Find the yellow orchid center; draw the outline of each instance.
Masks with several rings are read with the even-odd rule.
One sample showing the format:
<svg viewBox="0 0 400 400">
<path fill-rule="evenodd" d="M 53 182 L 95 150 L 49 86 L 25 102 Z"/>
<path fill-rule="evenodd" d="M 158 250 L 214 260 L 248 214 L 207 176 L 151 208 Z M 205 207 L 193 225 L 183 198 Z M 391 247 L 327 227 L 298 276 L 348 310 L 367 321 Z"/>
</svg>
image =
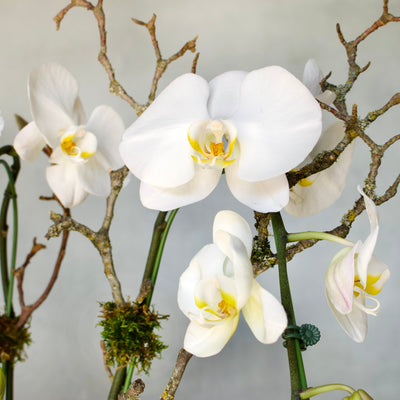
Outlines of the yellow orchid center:
<svg viewBox="0 0 400 400">
<path fill-rule="evenodd" d="M 193 160 L 200 165 L 205 166 L 215 166 L 220 168 L 224 168 L 236 160 L 231 157 L 235 145 L 237 133 L 235 126 L 230 121 L 210 120 L 205 120 L 201 121 L 197 121 L 190 126 L 188 134 L 188 140 L 194 152 L 192 155 Z"/>
<path fill-rule="evenodd" d="M 206 321 L 211 322 L 216 322 L 224 320 L 228 318 L 232 318 L 236 315 L 238 311 L 236 307 L 236 301 L 234 297 L 230 294 L 224 291 L 219 288 L 221 299 L 217 304 L 209 304 L 204 300 L 200 299 L 195 296 L 195 302 L 197 306 L 201 311 L 202 316 Z"/>
<path fill-rule="evenodd" d="M 77 162 L 86 162 L 88 158 L 95 154 L 97 149 L 97 140 L 94 134 L 80 127 L 73 126 L 68 129 L 60 132 L 61 136 L 60 141 L 60 147 L 63 153 L 71 159 Z"/>
</svg>

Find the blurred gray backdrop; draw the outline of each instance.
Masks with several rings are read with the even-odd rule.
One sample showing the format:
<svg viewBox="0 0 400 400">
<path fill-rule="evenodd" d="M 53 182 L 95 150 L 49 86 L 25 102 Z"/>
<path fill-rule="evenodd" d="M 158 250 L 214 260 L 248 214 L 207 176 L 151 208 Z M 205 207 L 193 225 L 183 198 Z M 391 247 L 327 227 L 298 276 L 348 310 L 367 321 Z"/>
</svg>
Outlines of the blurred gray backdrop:
<svg viewBox="0 0 400 400">
<path fill-rule="evenodd" d="M 162 53 L 166 57 L 177 51 L 188 40 L 198 35 L 199 62 L 198 73 L 208 79 L 228 70 L 251 70 L 268 65 L 281 65 L 300 78 L 307 59 L 315 58 L 325 73 L 332 71 L 332 82 L 344 82 L 346 75 L 345 51 L 337 39 L 335 24 L 340 21 L 345 38 L 354 38 L 380 15 L 382 5 L 380 0 L 202 0 L 109 0 L 105 2 L 110 57 L 120 82 L 137 101 L 145 102 L 154 69 L 154 54 L 147 31 L 131 22 L 131 16 L 146 21 L 156 12 L 158 38 Z M 339 382 L 366 389 L 375 399 L 396 399 L 400 390 L 398 341 L 400 336 L 399 305 L 399 197 L 380 208 L 381 231 L 375 254 L 391 267 L 391 278 L 380 295 L 381 309 L 379 316 L 369 318 L 369 333 L 364 344 L 353 343 L 336 322 L 325 300 L 324 275 L 331 258 L 341 247 L 323 242 L 296 257 L 289 267 L 298 324 L 311 322 L 321 328 L 321 343 L 303 353 L 309 385 Z M 98 302 L 110 300 L 111 296 L 99 256 L 89 241 L 73 232 L 57 284 L 46 303 L 34 313 L 31 325 L 33 343 L 28 349 L 28 360 L 16 367 L 16 400 L 105 399 L 109 388 L 99 345 Z M 99 104 L 108 104 L 118 110 L 128 127 L 135 119 L 134 111 L 120 99 L 108 93 L 108 80 L 97 60 L 99 44 L 97 26 L 92 14 L 84 9 L 72 9 L 57 32 L 52 19 L 68 0 L 0 0 L 0 106 L 7 125 L 0 140 L 3 145 L 12 142 L 17 131 L 12 113 L 18 113 L 30 120 L 26 83 L 29 72 L 42 63 L 53 61 L 63 64 L 79 81 L 81 98 L 88 114 Z M 191 360 L 177 394 L 178 399 L 285 399 L 289 397 L 287 357 L 281 343 L 261 345 L 242 320 L 236 333 L 220 354 L 211 358 Z M 162 338 L 169 346 L 162 359 L 154 361 L 151 375 L 142 377 L 147 386 L 141 398 L 145 400 L 158 398 L 168 380 L 188 322 L 177 306 L 176 297 L 179 277 L 196 251 L 212 240 L 212 220 L 220 209 L 231 209 L 240 213 L 253 225 L 252 212 L 232 197 L 223 181 L 206 200 L 180 210 L 170 232 L 153 301 L 159 312 L 171 315 L 168 322 L 163 322 Z M 20 238 L 17 265 L 22 264 L 35 236 L 49 248 L 38 254 L 26 273 L 25 290 L 27 301 L 34 301 L 47 284 L 59 244 L 58 238 L 47 242 L 43 237 L 50 223 L 48 215 L 50 209 L 58 211 L 56 204 L 38 201 L 38 196 L 51 194 L 44 177 L 46 158 L 43 154 L 36 163 L 23 163 L 18 185 L 20 216 Z M 141 278 L 156 212 L 144 209 L 139 202 L 137 179 L 133 177 L 120 196 L 111 233 L 116 267 L 126 296 L 136 297 Z M 400 24 L 390 24 L 360 45 L 359 61 L 362 65 L 371 59 L 372 65 L 356 84 L 348 103 L 358 103 L 360 115 L 380 107 L 400 88 L 399 53 Z M 357 196 L 356 186 L 363 181 L 369 160 L 365 146 L 358 142 L 345 193 L 333 207 L 308 220 L 283 215 L 289 231 L 332 229 Z M 91 196 L 71 213 L 76 219 L 97 230 L 105 208 L 105 200 Z M 399 132 L 400 108 L 393 108 L 367 132 L 380 142 Z M 399 173 L 398 144 L 387 154 L 377 188 L 385 188 Z M 190 70 L 193 56 L 191 52 L 170 67 L 161 82 L 161 89 L 177 76 Z M 277 269 L 262 274 L 258 281 L 275 295 L 279 295 Z M 349 240 L 365 239 L 370 229 L 364 213 L 354 225 Z M 400 16 L 400 0 L 390 1 L 392 13 Z M 344 397 L 337 393 L 320 398 L 337 399 Z"/>
</svg>

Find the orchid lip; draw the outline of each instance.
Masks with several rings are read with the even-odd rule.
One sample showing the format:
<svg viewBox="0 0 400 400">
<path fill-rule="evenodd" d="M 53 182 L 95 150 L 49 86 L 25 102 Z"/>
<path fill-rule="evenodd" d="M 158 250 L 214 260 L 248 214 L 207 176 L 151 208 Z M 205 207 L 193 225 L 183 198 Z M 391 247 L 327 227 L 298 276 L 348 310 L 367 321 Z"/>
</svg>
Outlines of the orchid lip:
<svg viewBox="0 0 400 400">
<path fill-rule="evenodd" d="M 65 130 L 60 131 L 59 135 L 60 137 L 60 147 L 64 155 L 73 161 L 77 163 L 86 163 L 90 157 L 96 153 L 97 147 L 97 140 L 96 136 L 92 133 L 86 130 L 81 126 L 73 126 Z"/>
</svg>

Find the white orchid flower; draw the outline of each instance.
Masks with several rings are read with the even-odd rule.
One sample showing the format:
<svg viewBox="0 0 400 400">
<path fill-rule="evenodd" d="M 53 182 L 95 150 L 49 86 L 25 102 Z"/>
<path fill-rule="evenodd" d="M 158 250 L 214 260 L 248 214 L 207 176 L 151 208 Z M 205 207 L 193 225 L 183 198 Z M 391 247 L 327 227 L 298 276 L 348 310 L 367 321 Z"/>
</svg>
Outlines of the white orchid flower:
<svg viewBox="0 0 400 400">
<path fill-rule="evenodd" d="M 320 136 L 321 130 L 321 112 L 317 103 L 307 88 L 291 74 L 282 68 L 271 66 L 247 73 L 242 71 L 231 71 L 218 76 L 209 83 L 198 75 L 186 74 L 175 79 L 155 100 L 149 107 L 125 132 L 120 148 L 121 156 L 131 172 L 141 180 L 140 194 L 143 205 L 149 208 L 166 211 L 201 200 L 210 194 L 217 184 L 224 168 L 228 185 L 232 193 L 239 201 L 260 212 L 278 211 L 286 205 L 289 199 L 288 183 L 284 174 L 300 163 L 310 152 Z"/>
<path fill-rule="evenodd" d="M 284 209 L 290 214 L 296 217 L 307 217 L 318 213 L 331 206 L 340 196 L 345 186 L 347 177 L 352 159 L 355 142 L 353 141 L 340 155 L 336 162 L 328 168 L 301 180 L 290 189 L 290 201 Z M 344 122 L 340 121 L 330 125 L 322 134 L 319 140 L 306 159 L 294 169 L 298 170 L 310 163 L 320 152 L 334 149 L 339 142 L 343 139 L 345 132 L 345 127 Z M 311 59 L 306 63 L 303 76 L 303 82 L 309 89 L 316 98 L 325 103 L 330 104 L 335 98 L 335 94 L 328 90 L 322 92 L 319 84 L 324 75 L 315 60 Z"/>
<path fill-rule="evenodd" d="M 326 273 L 325 280 L 326 295 L 331 309 L 339 323 L 348 335 L 356 342 L 363 342 L 367 333 L 367 315 L 377 315 L 381 304 L 373 296 L 379 293 L 390 276 L 390 272 L 385 264 L 373 255 L 379 229 L 377 209 L 373 201 L 369 198 L 358 188 L 364 199 L 371 228 L 370 234 L 364 242 L 359 241 L 355 243 L 349 242 L 349 246 L 338 252 L 332 261 Z M 366 299 L 373 301 L 375 306 L 366 305 Z"/>
<path fill-rule="evenodd" d="M 203 247 L 194 257 L 180 279 L 178 293 L 178 304 L 183 313 L 191 320 L 184 339 L 184 348 L 189 352 L 199 357 L 206 357 L 214 355 L 221 351 L 234 333 L 237 327 L 241 310 L 250 328 L 257 339 L 263 343 L 273 343 L 279 338 L 287 325 L 287 317 L 282 305 L 275 297 L 260 286 L 253 277 L 252 266 L 250 260 L 252 245 L 252 237 L 249 225 L 244 219 L 234 212 L 225 210 L 218 213 L 215 218 L 213 228 L 213 235 L 214 243 Z"/>
<path fill-rule="evenodd" d="M 65 207 L 72 207 L 78 205 L 90 194 L 107 197 L 110 191 L 110 183 L 109 170 L 114 170 L 122 167 L 123 163 L 119 155 L 118 148 L 124 129 L 123 121 L 113 109 L 107 106 L 100 106 L 94 109 L 87 122 L 79 96 L 77 81 L 65 68 L 57 64 L 45 64 L 31 72 L 28 83 L 28 90 L 33 121 L 23 128 L 16 136 L 14 142 L 14 148 L 23 160 L 34 161 L 44 147 L 48 145 L 53 149 L 49 160 L 51 165 L 47 167 L 46 176 L 50 187 Z"/>
</svg>

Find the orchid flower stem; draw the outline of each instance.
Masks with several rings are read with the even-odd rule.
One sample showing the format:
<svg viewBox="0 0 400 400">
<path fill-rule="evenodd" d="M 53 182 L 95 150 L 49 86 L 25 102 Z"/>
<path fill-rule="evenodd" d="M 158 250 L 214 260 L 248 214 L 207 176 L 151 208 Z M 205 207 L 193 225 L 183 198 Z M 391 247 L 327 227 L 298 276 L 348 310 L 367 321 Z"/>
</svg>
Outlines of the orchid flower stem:
<svg viewBox="0 0 400 400">
<path fill-rule="evenodd" d="M 305 231 L 307 232 L 291 233 L 287 234 L 287 242 L 292 242 L 311 239 L 327 240 L 346 246 L 353 246 L 353 243 L 347 240 L 337 236 L 325 232 L 311 231 Z"/>
<path fill-rule="evenodd" d="M 351 394 L 352 394 L 356 391 L 355 390 L 349 386 L 341 384 L 326 384 L 328 385 L 323 385 L 316 387 L 309 388 L 305 390 L 300 393 L 300 399 L 307 399 L 313 396 L 315 396 L 329 391 L 340 390 L 346 391 Z"/>
<path fill-rule="evenodd" d="M 123 389 L 123 393 L 125 393 L 128 391 L 132 378 L 134 370 L 136 363 L 136 358 L 134 357 L 132 357 L 129 363 L 124 385 Z"/>
<path fill-rule="evenodd" d="M 288 325 L 296 325 L 294 310 L 291 295 L 289 281 L 287 272 L 286 257 L 287 232 L 284 226 L 282 218 L 279 212 L 270 214 L 273 228 L 277 252 L 277 256 L 279 267 L 279 277 L 281 297 L 282 304 L 287 314 L 288 320 Z M 301 352 L 299 340 L 297 338 L 286 338 L 286 346 L 288 354 L 289 367 L 290 371 L 291 389 L 291 399 L 295 400 L 298 392 L 307 388 L 307 384 Z"/>
<path fill-rule="evenodd" d="M 145 304 L 148 306 L 150 306 L 155 284 L 156 282 L 162 256 L 167 237 L 172 223 L 179 209 L 176 209 L 171 211 L 167 219 L 165 226 L 159 239 L 159 242 L 156 254 L 155 255 L 154 261 L 149 278 L 152 284 L 152 289 L 148 295 Z M 147 270 L 147 265 L 146 268 Z"/>
<path fill-rule="evenodd" d="M 115 372 L 111 388 L 108 396 L 108 400 L 117 400 L 121 389 L 125 381 L 127 368 L 125 366 L 117 369 Z"/>
</svg>

